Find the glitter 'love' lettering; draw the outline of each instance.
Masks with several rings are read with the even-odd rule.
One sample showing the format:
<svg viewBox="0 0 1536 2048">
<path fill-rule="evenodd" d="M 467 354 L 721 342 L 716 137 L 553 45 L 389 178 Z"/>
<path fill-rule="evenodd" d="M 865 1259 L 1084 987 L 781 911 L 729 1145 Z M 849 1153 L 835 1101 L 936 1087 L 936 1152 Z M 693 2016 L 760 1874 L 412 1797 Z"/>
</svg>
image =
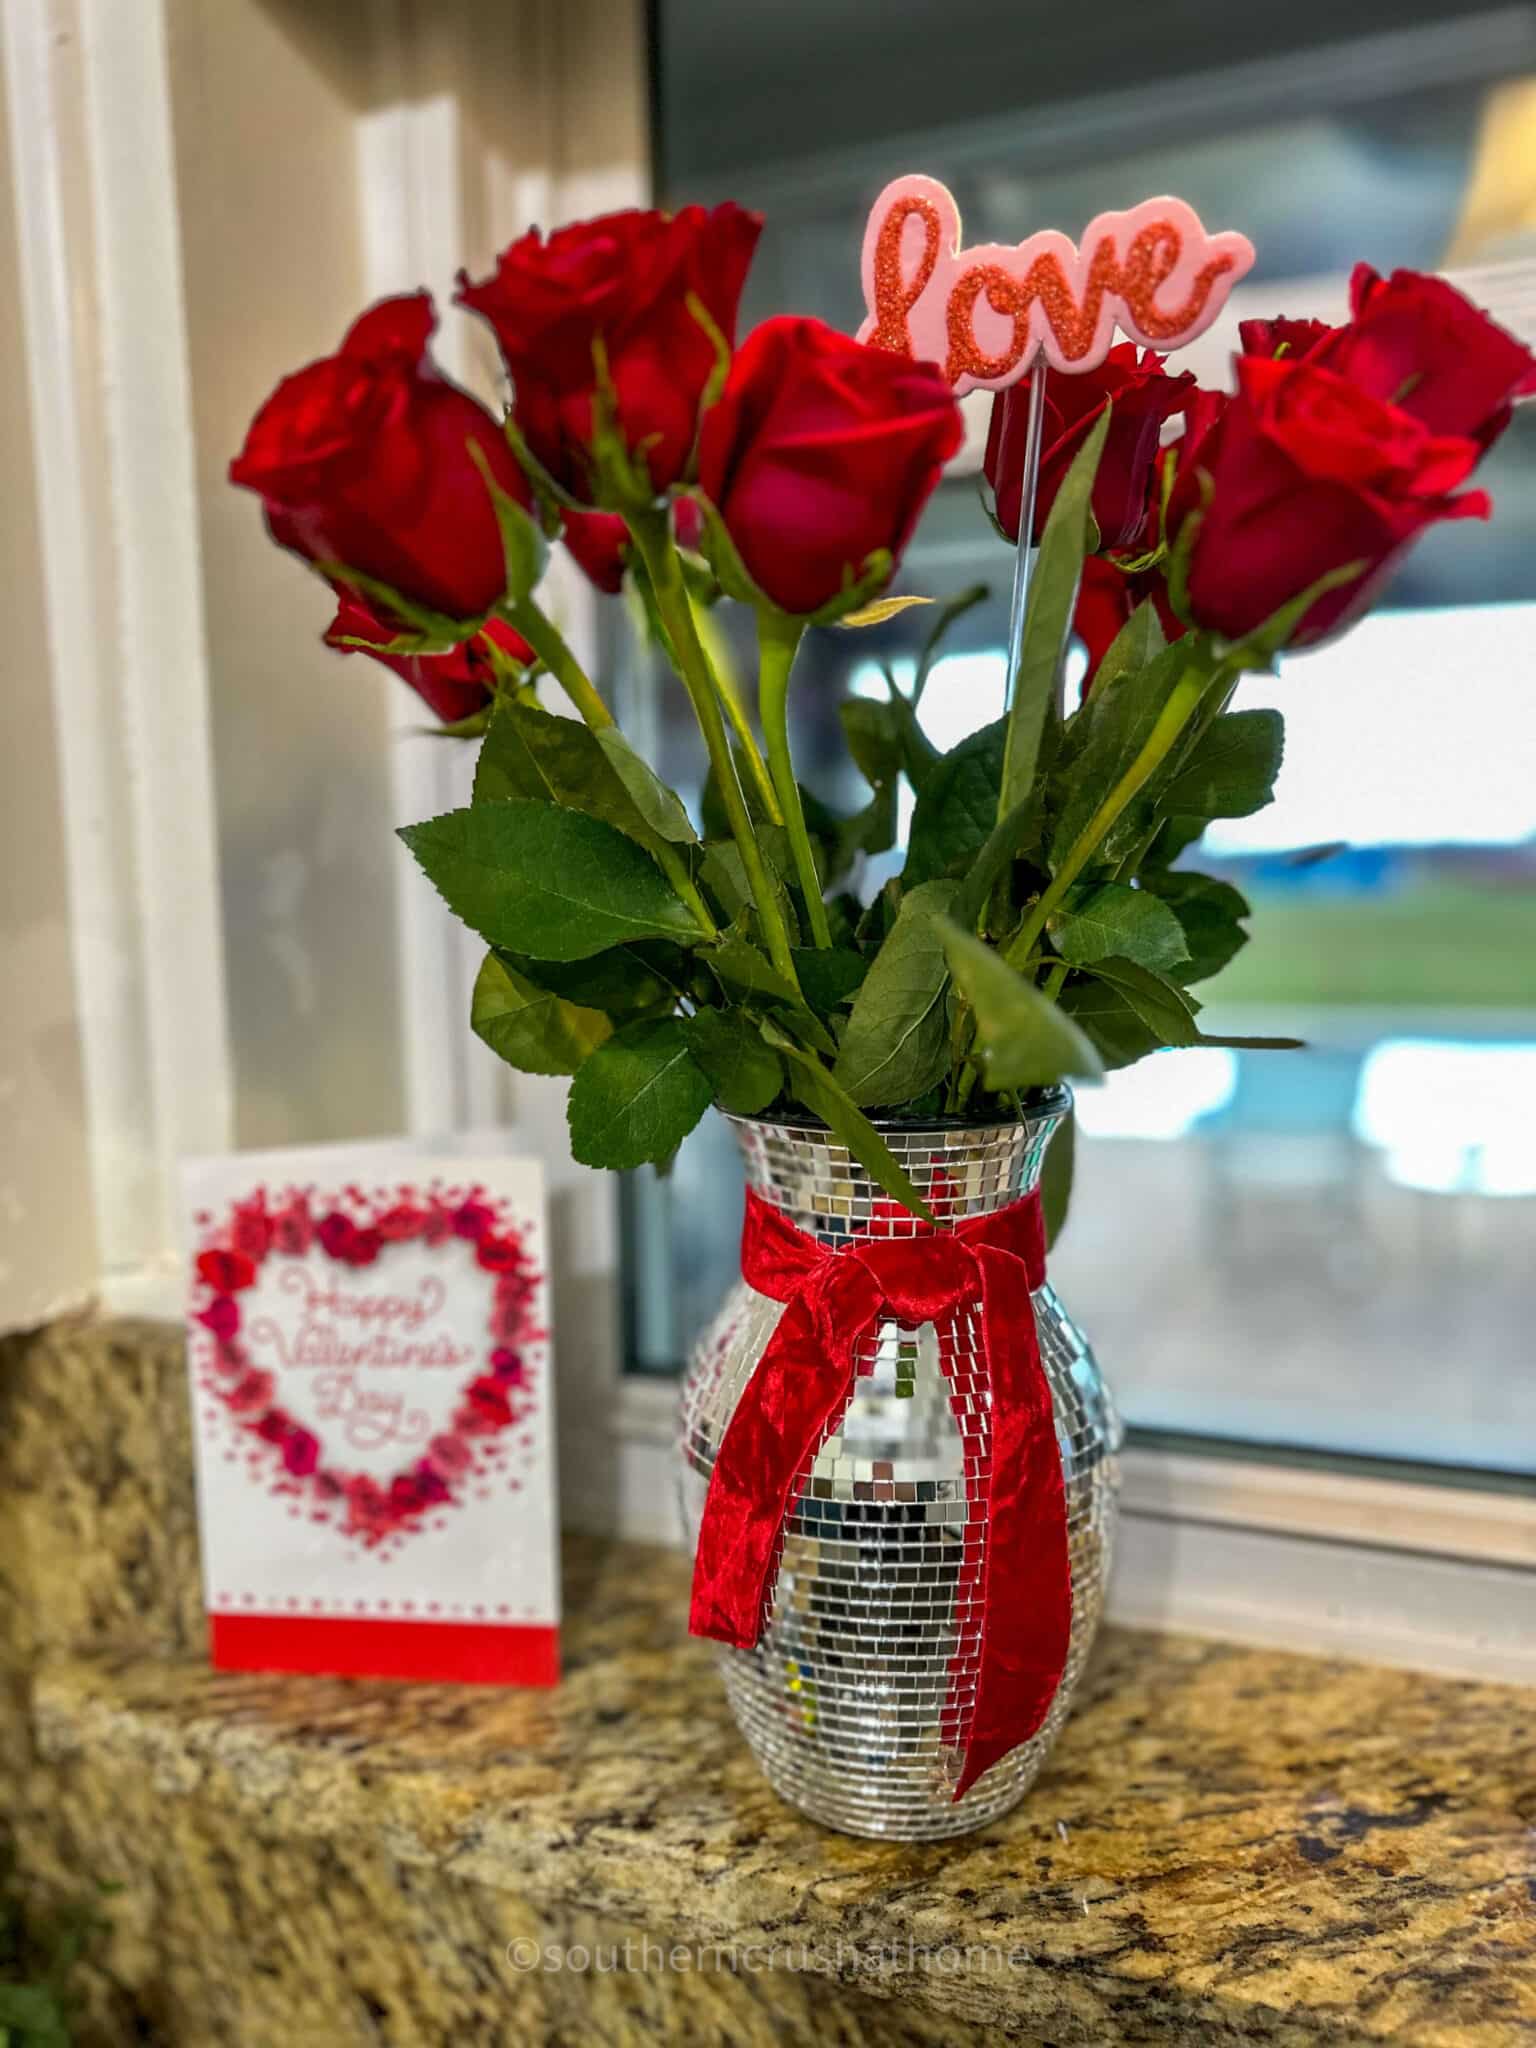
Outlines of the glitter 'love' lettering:
<svg viewBox="0 0 1536 2048">
<path fill-rule="evenodd" d="M 945 186 L 925 176 L 906 176 L 887 186 L 871 213 L 863 245 L 862 280 L 868 314 L 858 338 L 893 352 L 941 362 L 958 394 L 977 388 L 1002 389 L 1023 376 L 1038 353 L 1059 372 L 1085 371 L 1104 360 L 1116 325 L 1140 345 L 1168 350 L 1186 343 L 1211 325 L 1255 258 L 1251 242 L 1236 232 L 1208 234 L 1189 205 L 1174 198 L 1149 199 L 1124 212 L 1100 214 L 1090 223 L 1080 247 L 1056 230 L 1041 230 L 1018 245 L 961 249 L 959 208 Z"/>
</svg>

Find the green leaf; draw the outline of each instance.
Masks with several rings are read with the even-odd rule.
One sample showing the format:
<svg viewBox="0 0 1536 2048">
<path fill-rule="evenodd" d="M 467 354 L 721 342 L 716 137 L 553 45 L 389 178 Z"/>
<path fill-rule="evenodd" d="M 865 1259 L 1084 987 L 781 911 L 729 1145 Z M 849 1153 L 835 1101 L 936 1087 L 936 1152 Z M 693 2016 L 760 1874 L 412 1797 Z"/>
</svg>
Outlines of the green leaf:
<svg viewBox="0 0 1536 2048">
<path fill-rule="evenodd" d="M 1271 801 L 1283 754 L 1284 728 L 1282 714 L 1269 708 L 1224 713 L 1210 725 L 1170 783 L 1159 794 L 1159 809 L 1166 814 L 1211 818 L 1232 818 L 1252 815 Z"/>
<path fill-rule="evenodd" d="M 1121 882 L 1076 884 L 1067 893 L 1060 910 L 1049 920 L 1047 928 L 1061 958 L 1078 965 L 1118 954 L 1151 969 L 1172 968 L 1189 956 L 1181 924 L 1173 910 L 1156 896 Z"/>
<path fill-rule="evenodd" d="M 797 1001 L 796 989 L 772 965 L 756 946 L 738 932 L 727 933 L 718 944 L 700 950 L 699 956 L 727 986 L 768 997 L 776 1001 L 792 1004 Z"/>
<path fill-rule="evenodd" d="M 1240 920 L 1251 914 L 1246 900 L 1233 885 L 1193 871 L 1143 872 L 1142 889 L 1154 893 L 1168 904 L 1182 927 L 1188 959 L 1177 967 L 1176 978 L 1185 985 L 1215 976 L 1249 940 Z"/>
<path fill-rule="evenodd" d="M 672 1010 L 679 996 L 687 992 L 691 968 L 689 954 L 665 940 L 648 940 L 618 946 L 573 962 L 556 962 L 505 952 L 500 956 L 521 977 L 581 1008 L 601 1011 L 617 1023 L 639 1015 Z"/>
<path fill-rule="evenodd" d="M 855 948 L 838 946 L 830 949 L 792 948 L 792 956 L 802 991 L 813 1008 L 824 1016 L 847 1001 L 867 976 L 869 962 Z"/>
<path fill-rule="evenodd" d="M 701 876 L 729 921 L 756 916 L 756 904 L 739 849 L 733 840 L 725 839 L 706 845 Z M 795 936 L 798 923 L 776 855 L 784 846 L 774 827 L 758 825 L 757 838 L 770 888 L 788 931 Z"/>
<path fill-rule="evenodd" d="M 477 977 L 472 999 L 471 1028 L 498 1055 L 520 1071 L 547 1075 L 576 1073 L 588 1055 L 612 1033 L 610 1019 L 598 1010 L 580 1007 L 531 982 L 494 951 L 487 954 Z"/>
<path fill-rule="evenodd" d="M 1006 721 L 1000 720 L 971 733 L 932 767 L 925 779 L 913 815 L 903 879 L 908 887 L 950 874 L 973 863 L 995 827 L 1007 731 Z"/>
<path fill-rule="evenodd" d="M 607 727 L 593 736 L 644 823 L 660 838 L 675 844 L 696 844 L 698 836 L 679 796 L 653 772 L 648 763 L 633 749 L 616 727 Z"/>
<path fill-rule="evenodd" d="M 501 536 L 506 567 L 506 595 L 508 603 L 517 604 L 530 597 L 541 579 L 548 560 L 548 544 L 540 527 L 519 502 L 503 490 L 493 477 L 483 449 L 472 440 L 465 444 L 489 491 Z"/>
<path fill-rule="evenodd" d="M 978 925 L 994 887 L 1014 859 L 1034 848 L 1042 816 L 1042 791 L 1038 785 L 1000 820 L 987 837 L 964 881 L 955 908 L 956 920 L 970 929 Z"/>
<path fill-rule="evenodd" d="M 779 1093 L 784 1079 L 779 1059 L 764 1041 L 756 1023 L 743 1011 L 705 1008 L 683 1021 L 686 1039 L 695 1061 L 710 1080 L 716 1104 L 729 1113 L 748 1116 L 761 1112 Z"/>
<path fill-rule="evenodd" d="M 608 784 L 612 777 L 591 733 L 578 721 L 504 699 L 496 704 L 477 761 L 472 800 L 477 803 L 529 797 L 591 812 L 594 782 Z"/>
<path fill-rule="evenodd" d="M 571 1085 L 567 1112 L 573 1158 L 586 1165 L 625 1170 L 668 1159 L 711 1105 L 711 1081 L 693 1057 L 682 1019 L 671 1017 L 627 1023 L 584 1062 Z"/>
<path fill-rule="evenodd" d="M 993 1091 L 1009 1091 L 1053 1083 L 1071 1075 L 1096 1080 L 1103 1070 L 1093 1046 L 1060 1009 L 980 938 L 947 919 L 938 919 L 939 929 L 956 985 L 975 1013 L 975 1056 L 984 1084 Z"/>
<path fill-rule="evenodd" d="M 1200 1043 L 1200 1032 L 1195 1020 L 1197 1005 L 1177 984 L 1127 958 L 1105 958 L 1084 969 L 1113 988 L 1162 1046 L 1188 1046 Z"/>
<path fill-rule="evenodd" d="M 826 1124 L 881 1188 L 923 1221 L 934 1225 L 935 1218 L 882 1137 L 826 1069 L 770 1019 L 760 1026 L 765 1041 L 782 1053 L 791 1064 L 793 1090 L 799 1100 Z"/>
<path fill-rule="evenodd" d="M 1047 1248 L 1054 1247 L 1064 1228 L 1068 1213 L 1075 1174 L 1076 1128 L 1075 1113 L 1070 1107 L 1062 1117 L 1050 1139 L 1043 1164 L 1040 1184 Z"/>
<path fill-rule="evenodd" d="M 690 843 L 697 837 L 680 801 L 627 744 L 615 728 L 596 734 L 578 720 L 549 713 L 538 706 L 504 699 L 496 705 L 477 764 L 473 795 L 475 804 L 521 797 L 556 803 L 606 821 L 649 849 L 662 841 Z"/>
<path fill-rule="evenodd" d="M 1079 1026 L 1098 1052 L 1106 1072 L 1125 1067 L 1158 1050 L 1163 1041 L 1149 1029 L 1118 989 L 1103 981 L 1077 977 L 1066 984 L 1058 999 L 1060 1008 Z"/>
<path fill-rule="evenodd" d="M 1019 665 L 1008 716 L 1006 759 L 999 812 L 1006 812 L 1025 799 L 1034 784 L 1044 731 L 1055 707 L 1057 680 L 1070 631 L 1082 562 L 1092 543 L 1091 497 L 1096 471 L 1109 429 L 1112 407 L 1107 405 L 1067 471 L 1047 519 L 1030 585 Z"/>
<path fill-rule="evenodd" d="M 874 794 L 872 801 L 856 822 L 860 825 L 856 843 L 869 853 L 882 852 L 895 842 L 897 788 L 905 757 L 904 726 L 895 704 L 864 697 L 848 697 L 839 706 L 839 717 L 850 754 Z"/>
<path fill-rule="evenodd" d="M 1154 600 L 1149 596 L 1140 602 L 1110 644 L 1098 665 L 1090 696 L 1110 687 L 1122 675 L 1134 673 L 1147 666 L 1160 655 L 1168 644 Z"/>
<path fill-rule="evenodd" d="M 695 922 L 648 855 L 629 838 L 602 821 L 556 805 L 525 800 L 475 805 L 401 830 L 400 835 L 455 914 L 494 945 L 537 958 L 574 961 L 628 940 L 653 936 L 695 937 Z"/>
<path fill-rule="evenodd" d="M 895 924 L 858 991 L 833 1069 L 837 1081 L 856 1105 L 900 1105 L 920 1095 L 943 1075 L 948 1065 L 948 1030 L 943 999 L 949 971 L 935 914 L 950 908 L 958 887 L 955 883 L 934 880 L 904 893 Z"/>
<path fill-rule="evenodd" d="M 1129 670 L 1094 691 L 1067 726 L 1064 746 L 1052 776 L 1050 845 L 1053 859 L 1059 863 L 1089 827 L 1100 805 L 1135 762 L 1166 703 L 1187 672 L 1213 659 L 1208 650 L 1181 640 L 1170 645 L 1145 668 Z M 1133 803 L 1121 820 L 1139 809 Z"/>
<path fill-rule="evenodd" d="M 1206 1046 L 1270 1050 L 1299 1049 L 1303 1042 L 1295 1038 L 1241 1035 L 1204 1035 L 1195 1020 L 1200 1004 L 1182 988 L 1163 977 L 1122 958 L 1094 964 L 1083 971 L 1106 982 L 1159 1044 L 1173 1047 Z"/>
</svg>

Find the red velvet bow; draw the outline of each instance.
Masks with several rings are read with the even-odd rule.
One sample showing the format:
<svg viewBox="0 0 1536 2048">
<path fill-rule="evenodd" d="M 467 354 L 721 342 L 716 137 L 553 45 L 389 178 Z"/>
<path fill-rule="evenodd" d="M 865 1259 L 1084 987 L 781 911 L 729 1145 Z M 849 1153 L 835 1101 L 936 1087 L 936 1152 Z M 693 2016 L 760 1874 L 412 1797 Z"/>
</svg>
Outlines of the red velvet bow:
<svg viewBox="0 0 1536 2048">
<path fill-rule="evenodd" d="M 985 1541 L 962 1572 L 957 1612 L 979 1600 L 980 1656 L 970 1714 L 952 1702 L 946 1715 L 945 1738 L 964 1753 L 957 1800 L 984 1771 L 1039 1729 L 1059 1685 L 1071 1636 L 1072 1594 L 1064 1489 L 1050 1390 L 1042 1367 L 1031 1294 L 1045 1276 L 1044 1233 L 1038 1194 L 940 1233 L 921 1226 L 912 1236 L 856 1240 L 831 1252 L 749 1190 L 742 1243 L 742 1276 L 758 1291 L 787 1306 L 724 1434 L 707 1492 L 697 1549 L 689 1630 L 747 1650 L 759 1641 L 786 1523 L 811 1461 L 851 1399 L 857 1360 L 885 1318 L 913 1328 L 932 1321 L 964 1446 L 968 1482 L 985 1502 Z M 971 1368 L 990 1389 L 990 1417 L 975 1415 L 954 1391 L 955 1332 L 973 1310 L 979 1310 L 979 1354 Z"/>
</svg>

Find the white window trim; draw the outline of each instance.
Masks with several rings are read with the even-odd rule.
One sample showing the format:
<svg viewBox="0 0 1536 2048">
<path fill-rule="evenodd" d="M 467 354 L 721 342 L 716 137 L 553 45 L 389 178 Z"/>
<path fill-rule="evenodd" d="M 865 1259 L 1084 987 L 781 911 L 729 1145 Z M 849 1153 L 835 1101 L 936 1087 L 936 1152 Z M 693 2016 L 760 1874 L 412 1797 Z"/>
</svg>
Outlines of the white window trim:
<svg viewBox="0 0 1536 2048">
<path fill-rule="evenodd" d="M 3 35 L 52 689 L 59 760 L 94 1211 L 105 1304 L 126 1311 L 159 1305 L 171 1271 L 175 1159 L 228 1145 L 231 1105 L 190 396 L 162 0 L 124 10 L 109 0 L 6 0 Z"/>
</svg>

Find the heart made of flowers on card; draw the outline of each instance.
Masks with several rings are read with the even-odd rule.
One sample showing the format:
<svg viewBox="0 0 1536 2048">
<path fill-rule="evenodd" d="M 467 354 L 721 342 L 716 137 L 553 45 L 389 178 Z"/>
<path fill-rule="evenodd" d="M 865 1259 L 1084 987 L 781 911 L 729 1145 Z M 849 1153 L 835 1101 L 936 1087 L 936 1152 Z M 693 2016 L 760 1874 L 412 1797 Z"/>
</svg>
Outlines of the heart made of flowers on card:
<svg viewBox="0 0 1536 2048">
<path fill-rule="evenodd" d="M 370 1551 L 388 1551 L 501 1485 L 517 1491 L 535 1453 L 543 1331 L 534 1323 L 540 1276 L 522 1232 L 497 1198 L 478 1187 L 452 1188 L 435 1183 L 426 1189 L 290 1188 L 273 1200 L 260 1188 L 221 1214 L 199 1214 L 191 1315 L 207 1338 L 197 1340 L 193 1366 L 210 1425 L 227 1427 L 226 1459 L 239 1462 L 295 1515 L 331 1525 Z M 464 1290 L 484 1299 L 483 1337 L 465 1340 Z"/>
</svg>

